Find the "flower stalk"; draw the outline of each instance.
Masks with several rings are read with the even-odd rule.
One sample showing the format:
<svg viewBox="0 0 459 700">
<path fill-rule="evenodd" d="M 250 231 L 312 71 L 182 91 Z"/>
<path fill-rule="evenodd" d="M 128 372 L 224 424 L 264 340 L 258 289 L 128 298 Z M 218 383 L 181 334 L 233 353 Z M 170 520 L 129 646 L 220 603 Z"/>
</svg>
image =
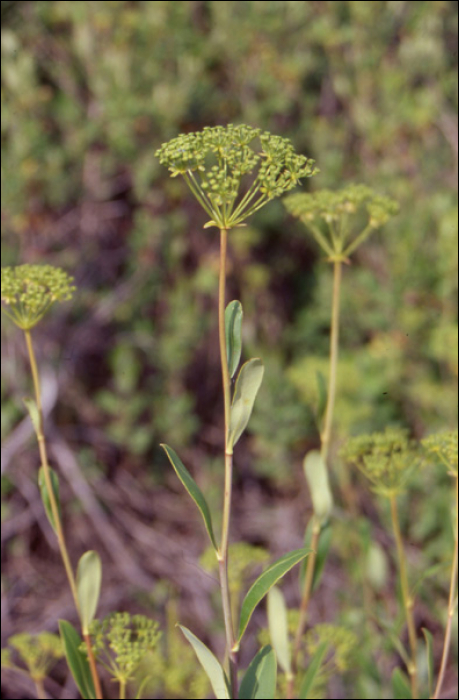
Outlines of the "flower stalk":
<svg viewBox="0 0 459 700">
<path fill-rule="evenodd" d="M 458 430 L 434 434 L 429 436 L 422 441 L 423 446 L 430 455 L 436 457 L 446 468 L 449 475 L 454 479 L 455 487 L 455 509 L 454 532 L 454 547 L 450 578 L 447 617 L 441 662 L 435 689 L 431 697 L 435 700 L 440 697 L 444 681 L 451 642 L 452 629 L 453 621 L 457 606 L 458 547 L 459 518 L 458 501 Z"/>
<path fill-rule="evenodd" d="M 224 440 L 225 456 L 224 461 L 225 467 L 222 528 L 221 541 L 218 553 L 219 573 L 223 613 L 225 627 L 226 641 L 232 689 L 235 698 L 237 696 L 237 654 L 234 648 L 235 644 L 230 593 L 228 579 L 228 551 L 232 490 L 233 451 L 228 449 L 228 440 L 231 404 L 231 388 L 227 357 L 225 321 L 226 271 L 227 243 L 227 229 L 220 229 L 220 261 L 218 307 L 219 341 L 224 404 Z"/>
<path fill-rule="evenodd" d="M 340 299 L 343 263 L 349 264 L 349 256 L 370 235 L 371 231 L 386 222 L 397 210 L 396 202 L 386 197 L 381 197 L 364 185 L 351 185 L 336 193 L 326 189 L 312 194 L 299 192 L 286 197 L 284 202 L 288 211 L 304 223 L 326 255 L 327 262 L 333 264 L 333 285 L 331 319 L 328 386 L 326 407 L 321 432 L 321 446 L 320 453 L 325 469 L 328 461 L 333 425 L 333 419 L 336 395 L 339 346 Z M 314 515 L 313 532 L 311 543 L 312 551 L 308 559 L 300 607 L 300 616 L 294 644 L 293 665 L 295 669 L 301 641 L 307 619 L 307 612 L 312 590 L 313 577 L 317 555 L 316 551 L 321 529 L 321 522 Z M 368 223 L 356 234 L 350 222 L 350 215 L 361 214 L 363 208 L 366 214 Z M 289 685 L 289 698 L 293 688 L 293 680 Z"/>
<path fill-rule="evenodd" d="M 406 556 L 403 544 L 403 540 L 400 527 L 396 499 L 396 494 L 392 493 L 389 498 L 390 502 L 391 516 L 397 551 L 402 598 L 405 612 L 411 656 L 408 666 L 408 671 L 411 687 L 411 696 L 414 700 L 419 697 L 418 684 L 417 655 L 417 639 L 416 630 L 413 613 L 413 600 L 410 593 L 406 562 Z"/>
<path fill-rule="evenodd" d="M 220 261 L 218 295 L 218 329 L 224 409 L 224 464 L 225 468 L 221 541 L 218 548 L 209 529 L 207 511 L 203 504 L 204 498 L 197 495 L 197 486 L 191 494 L 202 512 L 217 555 L 226 641 L 226 651 L 230 673 L 231 697 L 238 698 L 238 679 L 237 656 L 240 639 L 235 639 L 231 599 L 228 577 L 228 551 L 231 510 L 233 463 L 233 447 L 246 427 L 263 374 L 263 365 L 258 358 L 248 361 L 240 370 L 233 397 L 231 383 L 240 359 L 240 337 L 238 337 L 238 355 L 230 360 L 230 349 L 227 345 L 226 308 L 226 265 L 228 230 L 245 225 L 244 221 L 268 202 L 295 187 L 301 178 L 313 176 L 317 171 L 312 160 L 296 154 L 289 140 L 248 126 L 206 127 L 202 132 L 183 134 L 162 145 L 156 154 L 162 164 L 169 168 L 172 177 L 183 176 L 193 195 L 210 218 L 203 228 L 216 227 L 220 232 Z M 167 447 L 167 453 L 176 471 L 183 476 L 182 466 Z M 239 302 L 234 301 L 240 315 L 242 319 L 242 308 Z M 233 335 L 234 328 L 228 332 Z"/>
<path fill-rule="evenodd" d="M 42 470 L 52 518 L 52 523 L 58 542 L 59 549 L 77 613 L 81 621 L 81 613 L 76 582 L 65 539 L 59 508 L 53 486 L 47 453 L 42 404 L 40 380 L 32 338 L 31 331 L 39 322 L 56 301 L 64 301 L 70 299 L 75 289 L 72 279 L 62 270 L 49 265 L 23 265 L 16 267 L 6 267 L 2 269 L 1 290 L 2 310 L 24 333 L 34 389 L 34 405 L 27 402 L 37 439 Z M 97 698 L 101 700 L 103 696 L 89 636 L 84 634 L 92 678 Z"/>
</svg>

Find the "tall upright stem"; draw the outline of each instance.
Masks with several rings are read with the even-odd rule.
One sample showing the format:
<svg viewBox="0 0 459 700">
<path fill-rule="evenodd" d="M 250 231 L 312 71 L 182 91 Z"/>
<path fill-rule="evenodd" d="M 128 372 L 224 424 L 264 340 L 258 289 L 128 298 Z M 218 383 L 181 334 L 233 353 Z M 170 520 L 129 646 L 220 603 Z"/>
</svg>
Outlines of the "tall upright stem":
<svg viewBox="0 0 459 700">
<path fill-rule="evenodd" d="M 231 506 L 233 458 L 232 451 L 227 448 L 227 439 L 229 431 L 231 404 L 231 387 L 227 356 L 225 325 L 226 256 L 227 252 L 227 229 L 220 229 L 220 264 L 218 310 L 219 324 L 219 341 L 224 403 L 224 437 L 225 473 L 221 543 L 218 553 L 220 583 L 226 638 L 227 652 L 228 656 L 233 697 L 237 697 L 238 690 L 237 669 L 237 654 L 234 648 L 235 642 L 228 577 L 228 547 Z"/>
<path fill-rule="evenodd" d="M 390 496 L 391 517 L 396 543 L 399 567 L 400 580 L 402 596 L 408 630 L 408 634 L 411 653 L 411 657 L 408 669 L 410 679 L 412 698 L 414 699 L 418 698 L 417 667 L 417 642 L 416 631 L 413 614 L 413 600 L 410 594 L 406 563 L 406 559 L 400 527 L 395 493 Z"/>
<path fill-rule="evenodd" d="M 330 354 L 327 402 L 323 427 L 321 435 L 321 455 L 326 465 L 329 450 L 336 393 L 336 384 L 339 341 L 339 319 L 342 264 L 341 260 L 334 260 L 334 269 L 330 341 Z M 321 528 L 319 521 L 315 518 L 311 542 L 311 552 L 307 561 L 300 611 L 300 616 L 294 643 L 292 663 L 294 673 L 296 673 L 301 640 L 307 620 L 307 615 L 312 589 L 318 542 Z M 288 699 L 292 697 L 293 689 L 293 679 L 289 680 L 287 692 Z"/>
<path fill-rule="evenodd" d="M 458 514 L 458 478 L 456 475 L 456 501 L 455 536 L 455 544 L 451 572 L 449 596 L 448 609 L 448 616 L 446 625 L 444 643 L 440 668 L 435 691 L 432 698 L 437 699 L 440 695 L 444 679 L 448 657 L 451 638 L 452 626 L 456 605 L 456 584 L 458 569 L 458 531 L 459 527 Z"/>
<path fill-rule="evenodd" d="M 78 615 L 80 616 L 80 610 L 75 579 L 66 544 L 58 507 L 52 484 L 45 437 L 43 430 L 43 415 L 40 382 L 30 330 L 24 330 L 35 394 L 35 401 L 38 412 L 38 424 L 36 428 L 40 459 L 46 487 L 48 493 L 54 524 L 54 528 L 57 538 L 61 556 Z M 88 650 L 91 671 L 98 700 L 103 697 L 100 682 L 95 664 L 89 636 L 87 634 L 85 639 Z"/>
<path fill-rule="evenodd" d="M 326 409 L 323 428 L 321 435 L 321 456 L 326 464 L 330 443 L 334 408 L 336 393 L 337 363 L 338 359 L 339 337 L 340 294 L 342 270 L 342 262 L 335 259 L 334 266 L 332 308 L 331 330 L 330 337 L 330 357 L 329 370 L 328 393 Z"/>
</svg>

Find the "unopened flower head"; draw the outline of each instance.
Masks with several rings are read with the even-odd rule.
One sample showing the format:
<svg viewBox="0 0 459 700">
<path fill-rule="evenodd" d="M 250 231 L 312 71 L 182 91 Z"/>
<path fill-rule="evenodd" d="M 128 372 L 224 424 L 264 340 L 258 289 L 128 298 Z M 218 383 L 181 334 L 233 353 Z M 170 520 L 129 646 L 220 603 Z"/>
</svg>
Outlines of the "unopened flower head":
<svg viewBox="0 0 459 700">
<path fill-rule="evenodd" d="M 162 145 L 156 154 L 162 164 L 168 168 L 173 177 L 182 174 L 191 190 L 211 219 L 206 225 L 229 229 L 239 225 L 267 202 L 295 187 L 301 178 L 313 176 L 317 171 L 314 166 L 314 161 L 296 153 L 290 140 L 244 125 L 235 126 L 231 124 L 227 126 L 205 127 L 203 131 L 183 134 Z M 244 190 L 243 180 L 248 184 Z"/>
<path fill-rule="evenodd" d="M 451 474 L 457 477 L 458 473 L 458 430 L 453 431 L 447 431 L 431 435 L 422 440 L 423 447 L 431 454 L 437 457 L 448 469 Z"/>
<path fill-rule="evenodd" d="M 409 439 L 407 431 L 402 429 L 388 428 L 385 432 L 359 436 L 350 439 L 341 451 L 341 456 L 345 461 L 358 467 L 367 478 L 372 482 L 374 491 L 387 497 L 391 497 L 402 490 L 413 469 L 419 464 L 420 460 L 414 442 Z"/>
<path fill-rule="evenodd" d="M 1 290 L 2 310 L 17 326 L 24 330 L 29 330 L 37 324 L 54 302 L 66 301 L 71 298 L 76 288 L 72 285 L 73 279 L 62 269 L 49 265 L 24 264 L 19 266 L 11 267 L 3 267 L 1 271 Z"/>
<path fill-rule="evenodd" d="M 340 257 L 344 259 L 358 247 L 372 231 L 386 223 L 398 210 L 397 202 L 388 197 L 377 194 L 369 187 L 359 184 L 354 184 L 337 191 L 324 190 L 313 193 L 298 192 L 288 196 L 284 201 L 287 210 L 293 215 L 301 220 L 311 231 L 320 245 L 331 258 Z M 351 218 L 355 214 L 361 218 L 363 212 L 367 221 L 356 231 Z"/>
</svg>

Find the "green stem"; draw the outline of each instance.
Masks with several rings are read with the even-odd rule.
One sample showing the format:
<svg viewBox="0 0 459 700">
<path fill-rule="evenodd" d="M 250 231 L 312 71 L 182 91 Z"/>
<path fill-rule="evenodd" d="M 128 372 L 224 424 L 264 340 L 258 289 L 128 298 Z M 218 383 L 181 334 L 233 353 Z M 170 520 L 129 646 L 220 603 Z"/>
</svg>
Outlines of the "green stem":
<svg viewBox="0 0 459 700">
<path fill-rule="evenodd" d="M 308 221 L 308 227 L 311 232 L 316 240 L 322 248 L 328 255 L 330 258 L 334 255 L 334 251 L 320 230 L 319 227 L 312 224 Z"/>
<path fill-rule="evenodd" d="M 201 205 L 208 215 L 213 219 L 215 216 L 211 202 L 209 202 L 207 197 L 193 175 L 192 170 L 184 174 L 184 178 L 193 194 L 197 200 Z"/>
<path fill-rule="evenodd" d="M 348 257 L 369 235 L 374 228 L 374 226 L 368 224 L 362 232 L 354 239 L 344 251 L 343 254 L 344 257 Z"/>
<path fill-rule="evenodd" d="M 416 631 L 413 614 L 413 600 L 410 594 L 408 577 L 407 572 L 406 559 L 400 527 L 396 499 L 396 494 L 391 494 L 390 499 L 391 515 L 394 534 L 396 542 L 402 596 L 408 630 L 408 634 L 411 653 L 411 658 L 408 667 L 408 671 L 410 679 L 412 696 L 413 699 L 418 698 L 417 665 L 417 642 Z"/>
<path fill-rule="evenodd" d="M 334 261 L 334 268 L 331 330 L 330 341 L 330 351 L 329 374 L 327 403 L 323 428 L 321 436 L 321 456 L 326 464 L 328 455 L 331 435 L 333 415 L 336 393 L 337 367 L 339 344 L 339 324 L 340 302 L 340 293 L 342 270 L 342 261 Z"/>
<path fill-rule="evenodd" d="M 47 450 L 45 436 L 43 430 L 43 415 L 40 383 L 35 354 L 34 352 L 30 330 L 24 330 L 25 335 L 35 394 L 35 400 L 39 416 L 37 433 L 37 437 L 41 464 L 45 481 L 46 488 L 48 493 L 60 552 L 77 612 L 80 618 L 80 610 L 75 579 L 66 544 L 58 507 L 51 481 L 50 470 L 47 454 Z M 92 674 L 98 700 L 103 697 L 101 692 L 100 683 L 95 665 L 91 663 L 91 656 L 94 661 L 89 636 L 86 641 Z"/>
<path fill-rule="evenodd" d="M 231 405 L 231 387 L 227 356 L 225 325 L 225 299 L 226 277 L 227 229 L 220 229 L 220 264 L 218 310 L 219 324 L 219 341 L 224 403 L 225 478 L 224 490 L 223 511 L 221 544 L 218 553 L 220 583 L 226 638 L 227 653 L 229 661 L 232 690 L 233 697 L 237 697 L 237 655 L 234 649 L 235 643 L 228 578 L 228 550 L 232 487 L 232 469 L 233 461 L 232 452 L 227 447 L 227 440 L 229 429 Z"/>
<path fill-rule="evenodd" d="M 442 687 L 446 670 L 446 666 L 448 657 L 451 638 L 452 626 L 456 605 L 456 584 L 458 569 L 458 530 L 459 526 L 458 515 L 458 478 L 456 475 L 456 507 L 455 530 L 455 543 L 453 559 L 451 570 L 450 586 L 448 608 L 448 614 L 440 669 L 434 694 L 432 698 L 436 699 L 440 697 Z"/>
</svg>

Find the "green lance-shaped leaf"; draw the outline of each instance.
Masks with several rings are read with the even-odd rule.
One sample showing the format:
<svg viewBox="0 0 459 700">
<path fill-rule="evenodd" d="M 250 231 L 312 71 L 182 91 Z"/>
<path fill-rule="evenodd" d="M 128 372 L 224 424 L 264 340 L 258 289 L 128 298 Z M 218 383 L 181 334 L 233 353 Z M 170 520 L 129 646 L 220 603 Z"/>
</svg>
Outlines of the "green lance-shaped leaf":
<svg viewBox="0 0 459 700">
<path fill-rule="evenodd" d="M 37 438 L 41 431 L 40 424 L 40 416 L 38 408 L 35 400 L 31 398 L 24 398 L 23 401 L 24 405 L 25 405 L 31 419 Z"/>
<path fill-rule="evenodd" d="M 253 408 L 256 396 L 261 385 L 264 371 L 264 367 L 262 361 L 258 358 L 250 360 L 243 365 L 238 376 L 236 383 L 234 396 L 231 408 L 230 423 L 227 444 L 227 448 L 230 452 L 239 439 L 246 427 L 250 418 Z"/>
<path fill-rule="evenodd" d="M 89 633 L 89 626 L 94 618 L 97 607 L 100 594 L 102 575 L 102 567 L 101 560 L 97 552 L 90 550 L 82 555 L 78 563 L 76 579 L 77 592 L 80 609 L 82 631 L 85 635 Z"/>
<path fill-rule="evenodd" d="M 66 657 L 70 670 L 81 695 L 84 700 L 94 700 L 96 697 L 94 686 L 88 661 L 86 655 L 81 649 L 82 641 L 79 635 L 72 625 L 68 622 L 63 620 L 59 620 L 59 629 Z"/>
<path fill-rule="evenodd" d="M 160 445 L 165 451 L 178 477 L 197 506 L 201 514 L 212 544 L 216 552 L 218 549 L 213 531 L 212 520 L 210 510 L 205 498 L 202 492 L 194 480 L 191 476 L 174 450 L 165 444 Z"/>
<path fill-rule="evenodd" d="M 277 673 L 276 656 L 274 651 L 268 644 L 258 652 L 251 662 L 241 682 L 239 693 L 239 700 L 247 700 L 260 699 L 272 700 L 275 698 Z"/>
<path fill-rule="evenodd" d="M 322 664 L 329 645 L 328 642 L 321 643 L 312 657 L 302 681 L 299 696 L 300 700 L 308 700 L 313 684 Z"/>
<path fill-rule="evenodd" d="M 299 549 L 288 553 L 279 559 L 264 571 L 251 587 L 244 599 L 241 608 L 238 639 L 233 650 L 237 651 L 239 648 L 240 641 L 247 627 L 249 621 L 255 608 L 271 588 L 281 578 L 292 568 L 310 553 L 311 549 Z"/>
<path fill-rule="evenodd" d="M 241 303 L 235 299 L 227 305 L 225 312 L 225 325 L 226 343 L 228 368 L 231 379 L 234 376 L 240 361 L 242 346 L 242 322 L 243 312 Z"/>
<path fill-rule="evenodd" d="M 288 634 L 287 609 L 284 597 L 281 591 L 277 586 L 273 586 L 268 593 L 267 603 L 268 619 L 268 623 L 271 641 L 276 654 L 279 665 L 286 674 L 290 677 L 292 672 L 291 663 L 291 655 Z"/>
<path fill-rule="evenodd" d="M 38 474 L 38 482 L 41 498 L 49 521 L 54 531 L 56 532 L 56 526 L 51 506 L 50 496 L 46 484 L 44 473 L 44 468 L 40 467 Z M 61 517 L 61 513 L 59 493 L 59 481 L 57 473 L 52 468 L 48 467 L 52 489 L 58 509 L 59 517 Z"/>
<path fill-rule="evenodd" d="M 214 692 L 217 699 L 229 700 L 231 696 L 229 689 L 229 684 L 223 669 L 217 659 L 204 643 L 199 640 L 190 630 L 183 626 L 179 625 L 182 632 L 192 646 L 195 652 L 197 657 L 208 677 L 212 686 Z"/>
<path fill-rule="evenodd" d="M 394 696 L 395 700 L 411 700 L 412 696 L 409 682 L 405 674 L 400 670 L 402 669 L 396 667 L 392 675 L 392 684 Z"/>
<path fill-rule="evenodd" d="M 316 589 L 320 582 L 331 545 L 333 532 L 330 522 L 328 522 L 321 528 L 316 549 L 316 556 L 313 577 L 312 591 Z M 313 532 L 315 515 L 310 520 L 306 529 L 304 541 L 304 545 L 306 548 L 310 547 Z M 304 561 L 300 568 L 300 591 L 304 590 L 304 580 L 306 565 Z"/>
<path fill-rule="evenodd" d="M 311 493 L 311 497 L 315 516 L 316 516 L 321 524 L 327 521 L 333 506 L 333 499 L 329 483 L 327 467 L 323 458 L 318 450 L 311 450 L 305 457 L 303 465 L 306 478 Z"/>
<path fill-rule="evenodd" d="M 431 697 L 433 690 L 434 665 L 433 650 L 433 637 L 430 631 L 423 627 L 422 631 L 424 635 L 426 643 L 427 665 L 428 675 L 428 679 L 429 697 Z"/>
</svg>

